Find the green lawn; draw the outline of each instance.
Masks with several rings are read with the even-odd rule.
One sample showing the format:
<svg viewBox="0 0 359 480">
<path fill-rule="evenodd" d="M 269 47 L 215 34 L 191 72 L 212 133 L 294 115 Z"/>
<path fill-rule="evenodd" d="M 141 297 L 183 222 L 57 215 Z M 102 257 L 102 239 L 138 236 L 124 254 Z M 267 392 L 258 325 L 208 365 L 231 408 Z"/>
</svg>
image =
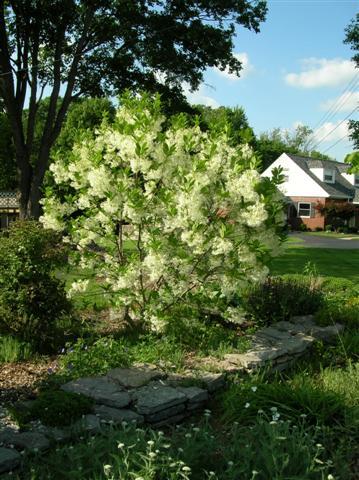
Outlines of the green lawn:
<svg viewBox="0 0 359 480">
<path fill-rule="evenodd" d="M 303 273 L 303 269 L 306 263 L 310 262 L 315 265 L 319 274 L 323 276 L 332 276 L 346 278 L 359 283 L 359 249 L 353 250 L 328 249 L 320 248 L 304 248 L 299 246 L 289 245 L 283 255 L 273 260 L 271 267 L 271 273 L 275 275 L 290 273 Z"/>
</svg>

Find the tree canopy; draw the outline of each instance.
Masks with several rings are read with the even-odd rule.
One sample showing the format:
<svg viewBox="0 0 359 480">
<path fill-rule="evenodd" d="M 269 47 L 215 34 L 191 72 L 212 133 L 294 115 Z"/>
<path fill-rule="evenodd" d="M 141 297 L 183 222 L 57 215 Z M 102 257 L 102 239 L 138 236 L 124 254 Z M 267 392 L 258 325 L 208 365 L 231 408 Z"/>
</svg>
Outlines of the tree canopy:
<svg viewBox="0 0 359 480">
<path fill-rule="evenodd" d="M 199 0 L 34 0 L 8 0 L 1 3 L 0 12 L 0 95 L 8 113 L 15 146 L 22 216 L 38 217 L 43 178 L 48 166 L 51 148 L 59 135 L 70 104 L 78 97 L 111 95 L 124 89 L 158 91 L 174 105 L 184 101 L 182 86 L 184 82 L 195 88 L 201 83 L 205 68 L 215 66 L 239 74 L 242 64 L 233 54 L 235 27 L 239 25 L 257 32 L 266 14 L 266 2 L 259 0 L 214 0 L 207 2 Z M 36 118 L 39 111 L 39 102 L 45 90 L 50 92 L 49 103 L 36 160 L 33 159 Z M 26 126 L 23 120 L 23 108 L 29 108 Z"/>
</svg>

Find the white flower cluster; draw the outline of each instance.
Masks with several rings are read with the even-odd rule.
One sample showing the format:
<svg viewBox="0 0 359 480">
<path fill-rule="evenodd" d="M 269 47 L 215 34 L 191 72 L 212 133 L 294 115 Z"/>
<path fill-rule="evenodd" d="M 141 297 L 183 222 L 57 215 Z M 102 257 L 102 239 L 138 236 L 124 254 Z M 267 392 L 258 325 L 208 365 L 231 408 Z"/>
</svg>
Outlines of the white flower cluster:
<svg viewBox="0 0 359 480">
<path fill-rule="evenodd" d="M 130 315 L 147 320 L 157 330 L 164 325 L 163 314 L 190 296 L 200 305 L 201 298 L 223 298 L 232 296 L 243 283 L 249 280 L 261 281 L 267 274 L 265 259 L 278 253 L 280 244 L 277 232 L 283 221 L 281 199 L 272 188 L 264 189 L 258 172 L 252 168 L 253 154 L 248 145 L 233 149 L 225 132 L 202 132 L 199 127 L 188 127 L 181 116 L 175 119 L 171 127 L 164 131 L 159 100 L 145 97 L 125 101 L 112 126 L 103 126 L 94 136 L 75 146 L 70 157 L 58 160 L 50 167 L 59 193 L 45 199 L 43 222 L 48 228 L 65 231 L 67 240 L 77 246 L 76 261 L 83 268 L 95 269 L 104 286 L 114 292 L 117 304 L 128 306 Z M 77 282 L 70 291 L 82 290 L 86 283 Z M 235 322 L 239 312 L 231 312 L 230 317 Z"/>
</svg>

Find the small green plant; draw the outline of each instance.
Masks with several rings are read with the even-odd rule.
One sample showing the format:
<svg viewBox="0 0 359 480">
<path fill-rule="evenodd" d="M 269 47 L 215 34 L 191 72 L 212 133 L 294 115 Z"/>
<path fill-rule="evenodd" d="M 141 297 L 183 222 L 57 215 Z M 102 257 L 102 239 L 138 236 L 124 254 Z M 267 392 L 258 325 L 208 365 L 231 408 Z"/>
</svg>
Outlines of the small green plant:
<svg viewBox="0 0 359 480">
<path fill-rule="evenodd" d="M 105 373 L 112 368 L 129 365 L 134 360 L 124 340 L 116 340 L 112 337 L 103 337 L 92 342 L 79 338 L 75 344 L 68 344 L 63 350 L 64 354 L 60 360 L 60 365 L 62 369 L 62 375 L 74 378 L 78 378 L 82 376 L 100 375 Z"/>
<path fill-rule="evenodd" d="M 308 230 L 308 228 L 306 224 L 302 223 L 299 226 L 299 231 L 303 232 L 307 232 Z"/>
<path fill-rule="evenodd" d="M 299 276 L 292 278 L 270 277 L 262 284 L 259 284 L 244 292 L 242 297 L 243 305 L 249 316 L 259 323 L 268 325 L 281 320 L 287 320 L 294 315 L 301 315 L 312 314 L 316 312 L 322 304 L 323 297 L 319 287 L 312 279 Z"/>
<path fill-rule="evenodd" d="M 22 360 L 26 360 L 30 358 L 33 354 L 30 343 L 23 342 L 15 338 L 8 335 L 4 336 L 0 336 L 0 363 L 15 362 Z"/>
<path fill-rule="evenodd" d="M 0 233 L 0 333 L 9 334 L 23 341 L 31 343 L 34 349 L 41 351 L 47 351 L 53 348 L 59 334 L 57 327 L 57 322 L 62 316 L 69 315 L 71 311 L 71 305 L 67 299 L 63 285 L 54 275 L 54 269 L 63 263 L 66 257 L 59 236 L 50 231 L 45 229 L 38 223 L 34 221 L 19 221 L 12 224 L 10 228 Z"/>
<path fill-rule="evenodd" d="M 28 408 L 19 406 L 19 408 L 13 407 L 11 410 L 12 416 L 21 426 L 32 420 L 39 420 L 45 425 L 55 427 L 60 427 L 69 425 L 80 418 L 84 415 L 92 412 L 94 401 L 84 395 L 58 390 L 53 391 L 45 391 L 41 393 L 37 399 L 32 402 Z"/>
<path fill-rule="evenodd" d="M 325 231 L 328 232 L 332 232 L 333 230 L 333 226 L 330 224 L 329 224 L 325 226 Z"/>
</svg>

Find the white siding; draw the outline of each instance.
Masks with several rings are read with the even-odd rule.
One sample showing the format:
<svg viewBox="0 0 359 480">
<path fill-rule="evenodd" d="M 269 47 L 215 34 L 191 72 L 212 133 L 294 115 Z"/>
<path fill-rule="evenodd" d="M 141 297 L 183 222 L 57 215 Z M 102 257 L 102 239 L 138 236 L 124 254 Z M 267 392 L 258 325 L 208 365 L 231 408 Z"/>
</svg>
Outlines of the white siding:
<svg viewBox="0 0 359 480">
<path fill-rule="evenodd" d="M 313 174 L 317 176 L 319 180 L 324 181 L 324 169 L 322 168 L 310 168 L 310 170 Z"/>
<path fill-rule="evenodd" d="M 262 176 L 271 178 L 273 168 L 283 167 L 284 173 L 288 178 L 279 188 L 286 196 L 295 197 L 329 197 L 329 194 L 308 175 L 289 157 L 284 153 L 262 173 Z"/>
<path fill-rule="evenodd" d="M 358 174 L 356 174 L 342 173 L 342 176 L 352 185 L 356 185 L 355 180 L 357 176 L 358 179 Z"/>
</svg>

